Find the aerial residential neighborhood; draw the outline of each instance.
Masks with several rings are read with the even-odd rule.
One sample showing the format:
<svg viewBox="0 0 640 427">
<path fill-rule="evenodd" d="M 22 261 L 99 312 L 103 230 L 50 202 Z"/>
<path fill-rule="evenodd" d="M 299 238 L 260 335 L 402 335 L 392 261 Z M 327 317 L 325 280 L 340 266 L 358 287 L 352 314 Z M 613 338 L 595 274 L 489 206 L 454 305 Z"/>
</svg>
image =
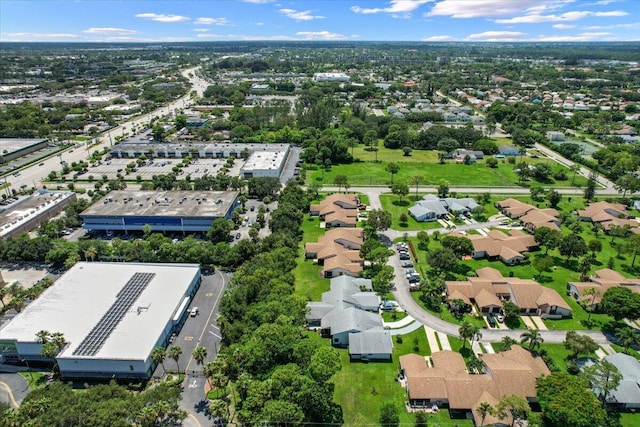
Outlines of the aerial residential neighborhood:
<svg viewBox="0 0 640 427">
<path fill-rule="evenodd" d="M 640 424 L 640 71 L 636 3 L 534 0 L 525 5 L 501 0 L 456 1 L 288 2 L 226 0 L 219 2 L 146 3 L 68 2 L 3 2 L 0 17 L 0 418 L 0 427 L 100 425 L 163 426 L 425 426 L 634 427 Z"/>
</svg>

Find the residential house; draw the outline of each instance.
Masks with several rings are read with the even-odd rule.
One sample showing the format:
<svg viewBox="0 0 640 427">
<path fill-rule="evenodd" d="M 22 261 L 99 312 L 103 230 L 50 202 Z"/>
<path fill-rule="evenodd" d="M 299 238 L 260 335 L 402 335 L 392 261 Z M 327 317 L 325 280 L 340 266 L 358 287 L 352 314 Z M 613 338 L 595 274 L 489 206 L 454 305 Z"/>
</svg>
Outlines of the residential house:
<svg viewBox="0 0 640 427">
<path fill-rule="evenodd" d="M 505 233 L 499 230 L 491 230 L 485 235 L 473 235 L 457 233 L 451 233 L 456 236 L 468 238 L 471 242 L 473 246 L 473 251 L 471 255 L 475 259 L 487 258 L 491 260 L 499 259 L 507 265 L 515 265 L 527 259 L 524 253 L 539 248 L 534 236 L 517 229 Z"/>
<path fill-rule="evenodd" d="M 502 201 L 496 202 L 495 205 L 503 214 L 512 219 L 519 219 L 524 227 L 532 231 L 543 226 L 554 229 L 560 230 L 560 225 L 559 214 L 557 210 L 550 208 L 541 209 L 527 203 L 511 198 L 509 198 Z"/>
<path fill-rule="evenodd" d="M 364 260 L 360 257 L 359 250 L 364 240 L 364 231 L 359 228 L 338 228 L 327 230 L 324 235 L 319 238 L 317 242 L 309 242 L 305 244 L 305 257 L 308 259 L 315 259 L 319 265 L 324 266 L 323 272 L 323 276 L 327 278 L 336 277 L 344 274 L 352 276 L 357 276 L 363 270 Z"/>
<path fill-rule="evenodd" d="M 385 360 L 390 361 L 393 350 L 393 346 L 390 333 L 383 328 L 383 321 L 378 312 L 380 304 L 379 296 L 372 291 L 371 280 L 367 279 L 342 276 L 331 279 L 330 290 L 322 294 L 321 301 L 317 302 L 308 302 L 307 307 L 306 320 L 309 327 L 319 328 L 322 336 L 331 338 L 332 345 L 339 347 L 349 347 L 349 351 L 351 360 Z"/>
<path fill-rule="evenodd" d="M 442 218 L 449 213 L 455 214 L 462 213 L 468 213 L 478 206 L 477 202 L 471 198 L 439 198 L 433 194 L 429 194 L 424 196 L 422 200 L 416 202 L 412 207 L 408 209 L 409 214 L 418 222 L 435 221 Z"/>
<path fill-rule="evenodd" d="M 635 410 L 640 409 L 640 361 L 629 355 L 622 353 L 614 353 L 604 357 L 604 360 L 611 363 L 618 368 L 618 370 L 622 376 L 622 379 L 617 387 L 609 392 L 606 400 L 608 404 L 623 410 Z M 601 395 L 601 390 L 594 388 L 596 394 Z"/>
<path fill-rule="evenodd" d="M 357 222 L 357 209 L 359 202 L 357 196 L 353 194 L 332 194 L 318 204 L 314 204 L 310 206 L 310 215 L 315 216 L 319 216 L 321 221 L 324 221 L 327 227 L 355 227 Z"/>
<path fill-rule="evenodd" d="M 500 420 L 491 415 L 482 421 L 481 415 L 475 410 L 481 402 L 486 401 L 495 406 L 503 396 L 516 395 L 525 397 L 529 402 L 536 403 L 536 391 L 535 382 L 538 377 L 551 374 L 541 357 L 533 357 L 531 353 L 519 346 L 513 346 L 510 350 L 494 354 L 480 354 L 483 365 L 483 374 L 471 374 L 467 372 L 466 366 L 461 354 L 447 350 L 435 352 L 429 357 L 412 354 L 400 356 L 400 367 L 409 400 L 409 405 L 414 408 L 431 408 L 435 406 L 447 408 L 452 415 L 472 417 L 477 426 L 484 420 L 484 425 L 493 425 L 497 423 L 511 425 L 513 420 L 509 419 Z"/>
<path fill-rule="evenodd" d="M 593 223 L 600 223 L 607 233 L 612 227 L 616 226 L 623 227 L 628 226 L 631 232 L 635 234 L 640 234 L 640 230 L 638 222 L 630 218 L 625 205 L 603 201 L 589 204 L 585 209 L 576 211 L 581 221 L 589 221 Z"/>
<path fill-rule="evenodd" d="M 567 283 L 567 293 L 578 301 L 583 303 L 592 309 L 597 309 L 605 292 L 611 287 L 624 286 L 635 292 L 640 293 L 640 279 L 635 278 L 631 279 L 625 277 L 617 271 L 608 268 L 595 271 L 593 276 L 589 278 L 589 281 L 583 282 L 571 282 Z M 598 292 L 594 294 L 589 294 L 586 289 L 594 289 Z"/>
<path fill-rule="evenodd" d="M 500 154 L 504 156 L 517 156 L 521 153 L 518 147 L 505 145 L 501 145 L 498 149 Z"/>
<path fill-rule="evenodd" d="M 537 315 L 544 318 L 557 319 L 565 317 L 571 317 L 572 311 L 567 302 L 554 290 L 545 287 L 530 279 L 522 279 L 515 277 L 503 277 L 499 271 L 488 266 L 475 271 L 478 277 L 468 277 L 466 281 L 445 281 L 447 297 L 449 301 L 460 299 L 470 305 L 476 305 L 481 313 L 496 313 L 500 312 L 505 301 L 511 301 L 520 307 L 521 315 Z"/>
</svg>

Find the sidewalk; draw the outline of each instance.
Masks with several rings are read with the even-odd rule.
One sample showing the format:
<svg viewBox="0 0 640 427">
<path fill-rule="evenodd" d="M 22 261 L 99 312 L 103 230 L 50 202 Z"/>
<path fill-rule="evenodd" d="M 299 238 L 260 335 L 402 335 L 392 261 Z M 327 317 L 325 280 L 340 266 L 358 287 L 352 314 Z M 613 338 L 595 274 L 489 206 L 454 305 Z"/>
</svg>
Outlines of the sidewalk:
<svg viewBox="0 0 640 427">
<path fill-rule="evenodd" d="M 408 315 L 406 317 L 400 320 L 393 322 L 383 322 L 383 327 L 391 329 L 397 329 L 406 326 L 415 321 L 415 320 L 412 316 Z"/>
</svg>

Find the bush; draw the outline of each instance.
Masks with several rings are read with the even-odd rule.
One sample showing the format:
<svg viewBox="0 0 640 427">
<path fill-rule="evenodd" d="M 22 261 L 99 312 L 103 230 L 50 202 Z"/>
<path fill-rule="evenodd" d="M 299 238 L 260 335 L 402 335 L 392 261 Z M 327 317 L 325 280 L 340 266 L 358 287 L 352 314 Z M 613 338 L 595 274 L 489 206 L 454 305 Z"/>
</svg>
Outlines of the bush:
<svg viewBox="0 0 640 427">
<path fill-rule="evenodd" d="M 395 337 L 396 343 L 401 344 L 403 343 L 403 339 L 401 335 L 396 335 L 396 339 Z"/>
</svg>

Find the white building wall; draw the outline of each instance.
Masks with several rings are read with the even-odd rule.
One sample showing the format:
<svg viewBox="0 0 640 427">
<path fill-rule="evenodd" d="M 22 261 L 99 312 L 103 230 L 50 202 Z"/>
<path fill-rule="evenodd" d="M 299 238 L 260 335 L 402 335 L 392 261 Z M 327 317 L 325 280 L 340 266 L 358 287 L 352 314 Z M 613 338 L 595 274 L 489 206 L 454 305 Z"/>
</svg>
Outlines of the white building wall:
<svg viewBox="0 0 640 427">
<path fill-rule="evenodd" d="M 57 361 L 62 377 L 96 377 L 109 378 L 114 377 L 118 378 L 123 377 L 136 377 L 145 378 L 150 375 L 151 361 L 148 356 L 146 360 L 127 360 L 72 358 L 58 358 Z"/>
</svg>

